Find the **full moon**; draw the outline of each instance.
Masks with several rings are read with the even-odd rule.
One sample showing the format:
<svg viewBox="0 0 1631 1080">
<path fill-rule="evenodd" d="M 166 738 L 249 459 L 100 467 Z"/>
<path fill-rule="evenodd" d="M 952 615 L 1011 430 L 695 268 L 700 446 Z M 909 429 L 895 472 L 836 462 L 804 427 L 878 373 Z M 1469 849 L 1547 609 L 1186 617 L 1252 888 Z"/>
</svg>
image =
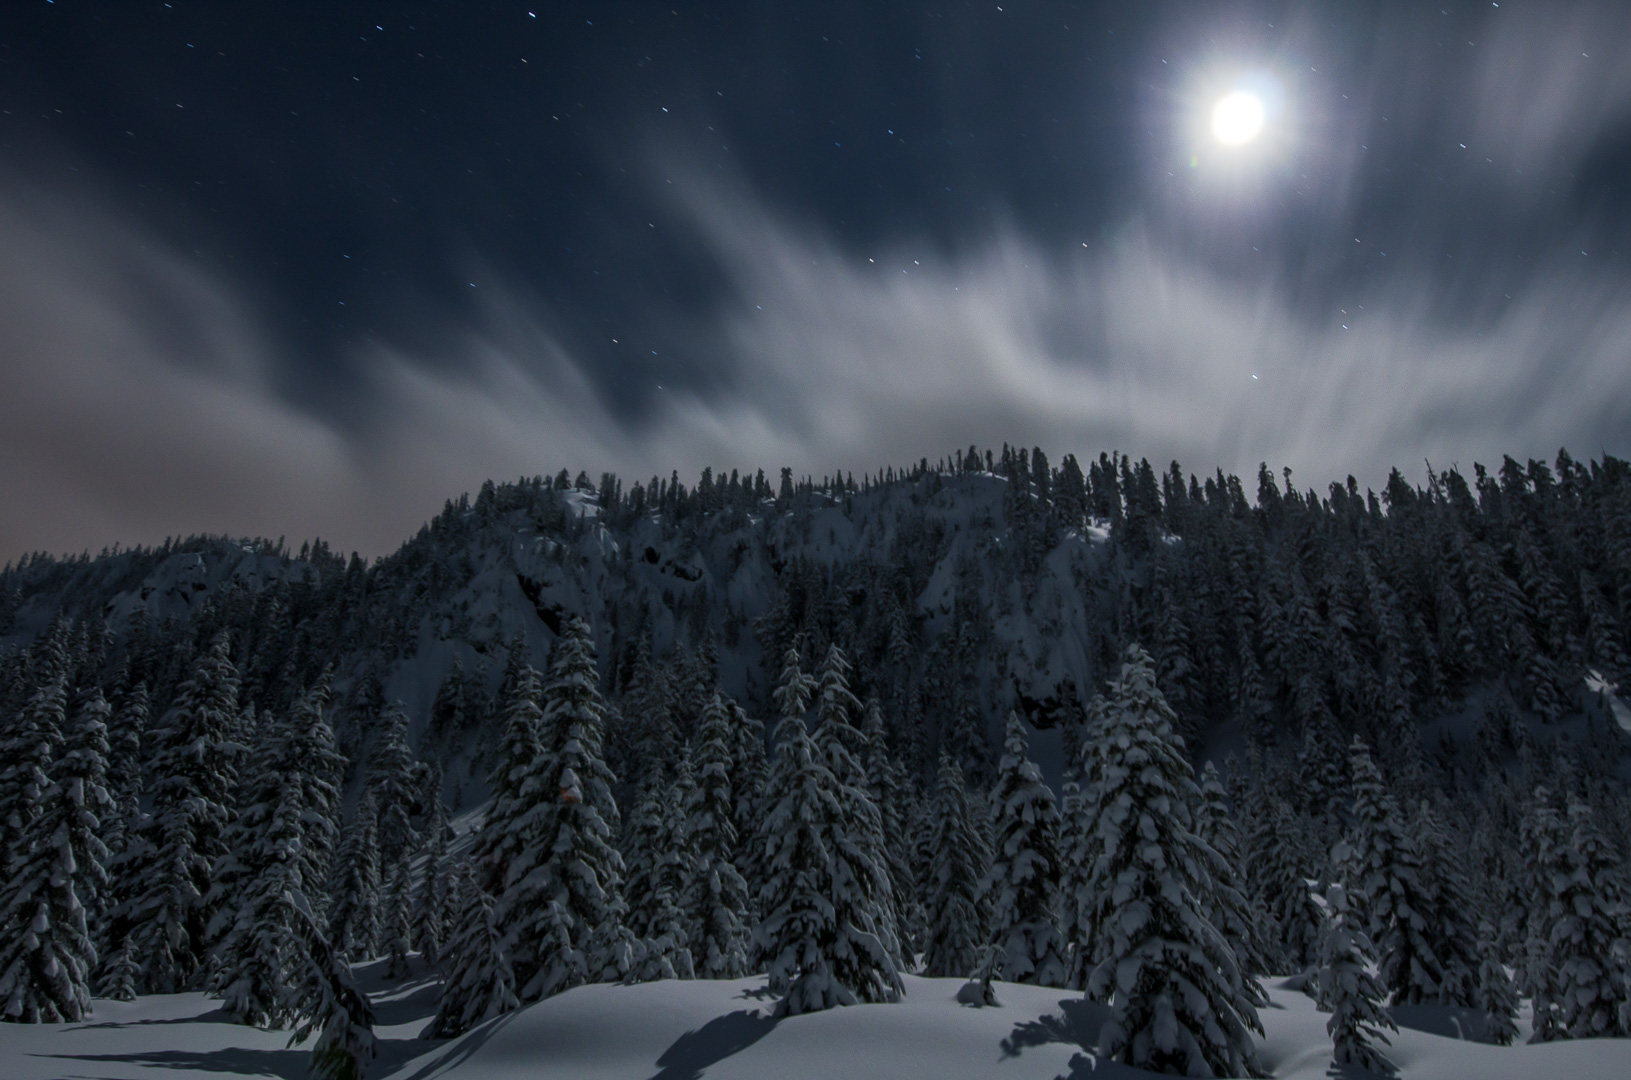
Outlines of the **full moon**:
<svg viewBox="0 0 1631 1080">
<path fill-rule="evenodd" d="M 1263 101 L 1255 94 L 1245 91 L 1234 91 L 1221 98 L 1214 107 L 1211 118 L 1211 129 L 1215 138 L 1225 146 L 1238 146 L 1246 144 L 1258 136 L 1264 127 L 1265 113 Z"/>
</svg>

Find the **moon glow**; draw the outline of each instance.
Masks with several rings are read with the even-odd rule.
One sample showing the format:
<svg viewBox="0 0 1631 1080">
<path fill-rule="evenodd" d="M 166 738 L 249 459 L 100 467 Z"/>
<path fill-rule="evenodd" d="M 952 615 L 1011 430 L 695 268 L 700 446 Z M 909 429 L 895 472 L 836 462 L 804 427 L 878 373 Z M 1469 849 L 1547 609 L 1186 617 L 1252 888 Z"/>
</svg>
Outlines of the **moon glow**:
<svg viewBox="0 0 1631 1080">
<path fill-rule="evenodd" d="M 1262 132 L 1265 121 L 1265 108 L 1262 99 L 1255 94 L 1241 89 L 1230 93 L 1219 99 L 1213 109 L 1211 117 L 1211 131 L 1217 141 L 1226 146 L 1241 146 L 1253 140 Z"/>
</svg>

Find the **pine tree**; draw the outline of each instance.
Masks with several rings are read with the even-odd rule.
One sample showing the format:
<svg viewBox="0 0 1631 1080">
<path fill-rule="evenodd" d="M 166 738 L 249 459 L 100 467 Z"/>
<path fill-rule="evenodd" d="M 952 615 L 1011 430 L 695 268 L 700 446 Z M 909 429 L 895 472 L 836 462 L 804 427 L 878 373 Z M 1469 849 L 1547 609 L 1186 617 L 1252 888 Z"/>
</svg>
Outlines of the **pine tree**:
<svg viewBox="0 0 1631 1080">
<path fill-rule="evenodd" d="M 303 894 L 300 853 L 303 831 L 298 783 L 291 777 L 285 778 L 269 819 L 253 835 L 243 838 L 256 849 L 246 854 L 245 864 L 254 868 L 252 876 L 239 880 L 235 916 L 215 954 L 211 990 L 222 998 L 222 1012 L 237 1022 L 264 1028 L 281 1028 L 296 1018 L 290 1013 L 289 981 L 298 975 L 306 958 L 294 897 Z"/>
<path fill-rule="evenodd" d="M 0 716 L 0 857 L 10 858 L 10 853 L 19 849 L 34 814 L 40 812 L 40 795 L 48 784 L 46 768 L 61 749 L 67 710 L 66 675 L 49 673 L 66 665 L 65 657 L 52 665 L 49 655 L 42 663 L 49 675 L 29 695 L 23 707 L 13 716 Z M 41 647 L 51 643 L 49 638 Z"/>
<path fill-rule="evenodd" d="M 360 961 L 374 957 L 379 937 L 380 897 L 379 856 L 376 829 L 376 808 L 371 794 L 365 792 L 351 821 L 344 831 L 339 852 L 334 864 L 335 878 L 331 892 L 334 899 L 329 914 L 329 937 L 336 951 L 351 960 Z"/>
<path fill-rule="evenodd" d="M 623 861 L 612 840 L 620 820 L 611 790 L 614 780 L 601 755 L 605 706 L 600 693 L 588 626 L 574 617 L 553 649 L 549 682 L 544 691 L 538 753 L 520 787 L 527 806 L 513 822 L 515 856 L 495 908 L 524 1001 L 535 1001 L 585 981 L 617 981 L 628 975 L 634 962 L 634 939 L 624 924 L 627 909 L 622 894 Z M 552 951 L 558 938 L 549 922 L 552 903 L 565 919 L 573 951 L 563 955 Z"/>
<path fill-rule="evenodd" d="M 453 888 L 458 910 L 449 947 L 448 980 L 444 983 L 436 1015 L 426 1032 L 431 1037 L 452 1038 L 491 1018 L 519 1007 L 513 971 L 494 914 L 492 898 L 482 889 L 470 864 L 462 862 L 454 873 Z M 555 942 L 555 951 L 570 951 L 570 942 Z M 561 920 L 555 922 L 564 931 Z"/>
<path fill-rule="evenodd" d="M 1098 790 L 1098 862 L 1091 876 L 1091 917 L 1101 929 L 1088 995 L 1111 1003 L 1112 1014 L 1100 1035 L 1099 1050 L 1106 1059 L 1137 1067 L 1195 1075 L 1261 1075 L 1250 1033 L 1263 1031 L 1232 951 L 1204 914 L 1215 908 L 1213 867 L 1219 857 L 1193 832 L 1193 814 L 1202 799 L 1173 728 L 1173 713 L 1154 684 L 1149 655 L 1136 645 L 1128 649 L 1099 738 L 1088 780 Z"/>
<path fill-rule="evenodd" d="M 136 999 L 136 988 L 140 970 L 131 949 L 129 936 L 105 957 L 101 969 L 101 976 L 95 987 L 95 996 L 123 1002 L 130 1002 Z"/>
<path fill-rule="evenodd" d="M 404 849 L 393 867 L 385 890 L 381 907 L 382 949 L 387 959 L 384 976 L 389 979 L 402 979 L 410 976 L 409 954 L 412 948 L 411 938 L 412 932 L 410 920 L 413 897 L 410 851 Z"/>
<path fill-rule="evenodd" d="M 67 841 L 74 855 L 74 888 L 93 934 L 104 920 L 110 899 L 107 867 L 111 860 L 109 850 L 100 838 L 103 827 L 117 816 L 117 809 L 107 789 L 106 780 L 109 748 L 106 721 L 111 711 L 100 690 L 95 688 L 82 697 L 65 731 L 62 755 L 52 766 L 52 777 L 73 809 L 66 815 Z"/>
<path fill-rule="evenodd" d="M 416 844 L 412 818 L 417 806 L 420 780 L 407 739 L 408 718 L 402 703 L 395 703 L 386 709 L 380 720 L 380 733 L 367 762 L 367 790 L 373 794 L 378 808 L 378 840 L 383 863 L 392 865 Z"/>
<path fill-rule="evenodd" d="M 984 868 L 975 861 L 978 844 L 968 819 L 963 774 L 955 759 L 943 754 L 940 761 L 927 848 L 931 856 L 926 884 L 927 929 L 924 952 L 924 973 L 933 977 L 967 976 L 978 962 L 979 949 L 987 937 L 977 905 Z"/>
<path fill-rule="evenodd" d="M 1480 925 L 1480 944 L 1481 960 L 1479 970 L 1478 1003 L 1484 1013 L 1488 1038 L 1494 1045 L 1507 1046 L 1514 1042 L 1518 1033 L 1516 1020 L 1520 1003 L 1514 986 L 1500 955 L 1497 935 L 1493 925 L 1486 921 Z"/>
<path fill-rule="evenodd" d="M 446 863 L 449 827 L 446 809 L 439 797 L 433 801 L 432 812 L 423 847 L 424 872 L 415 898 L 412 917 L 414 941 L 426 965 L 434 968 L 440 964 L 448 930 L 446 918 L 449 905 L 449 886 Z"/>
<path fill-rule="evenodd" d="M 488 779 L 493 792 L 483 824 L 475 839 L 474 863 L 481 888 L 492 896 L 502 892 L 508 878 L 510 866 L 518 856 L 521 837 L 517 823 L 539 797 L 537 792 L 524 789 L 536 766 L 542 712 L 538 703 L 542 694 L 539 673 L 528 665 L 521 669 L 513 683 L 506 702 L 504 725 L 497 762 Z"/>
<path fill-rule="evenodd" d="M 1062 988 L 1069 976 L 1068 948 L 1058 927 L 1059 817 L 1052 792 L 1043 782 L 1039 768 L 1029 758 L 1025 728 L 1017 713 L 1010 712 L 1006 726 L 1004 752 L 990 799 L 996 834 L 995 857 L 981 887 L 990 900 L 992 939 L 999 951 L 1002 975 L 1010 981 Z"/>
<path fill-rule="evenodd" d="M 759 902 L 765 914 L 753 932 L 754 947 L 768 967 L 770 990 L 779 995 L 778 1014 L 791 1015 L 858 1003 L 895 1000 L 903 992 L 899 976 L 883 942 L 866 928 L 839 921 L 839 910 L 856 910 L 854 896 L 839 896 L 835 877 L 834 826 L 845 814 L 835 780 L 820 758 L 801 717 L 808 707 L 809 679 L 801 673 L 796 649 L 788 649 L 776 695 L 784 713 L 777 729 L 777 760 L 767 788 L 776 796 L 762 823 L 760 836 L 765 855 L 766 883 Z"/>
<path fill-rule="evenodd" d="M 1241 865 L 1239 840 L 1223 786 L 1213 763 L 1208 761 L 1203 768 L 1200 790 L 1202 800 L 1196 818 L 1196 833 L 1219 856 L 1212 864 L 1215 906 L 1207 918 L 1222 935 L 1236 959 L 1245 978 L 1244 985 L 1255 1006 L 1268 1006 L 1267 996 L 1254 976 L 1267 974 L 1267 964 L 1253 910 L 1244 896 L 1237 867 Z"/>
<path fill-rule="evenodd" d="M 1445 981 L 1445 970 L 1429 919 L 1435 904 L 1416 839 L 1406 828 L 1392 795 L 1387 791 L 1363 741 L 1356 737 L 1350 752 L 1354 793 L 1354 825 L 1349 847 L 1349 861 L 1344 870 L 1348 886 L 1368 916 L 1368 932 L 1377 949 L 1380 981 L 1391 997 L 1392 1004 L 1417 1004 L 1439 1000 Z"/>
<path fill-rule="evenodd" d="M 849 662 L 837 644 L 829 646 L 818 683 L 816 699 L 818 722 L 814 737 L 818 754 L 832 777 L 842 813 L 831 824 L 836 916 L 840 928 L 851 926 L 879 940 L 898 969 L 901 959 L 892 885 L 888 877 L 881 818 L 869 792 L 866 772 L 857 755 L 864 741 L 850 719 L 862 706 L 848 688 Z"/>
<path fill-rule="evenodd" d="M 1420 839 L 1431 905 L 1426 917 L 1442 973 L 1438 993 L 1439 1004 L 1469 1008 L 1475 1004 L 1480 953 L 1473 923 L 1475 908 L 1472 890 L 1458 849 L 1453 845 L 1429 804 L 1422 801 L 1416 819 L 1416 834 Z"/>
<path fill-rule="evenodd" d="M 746 941 L 747 885 L 733 862 L 738 843 L 733 817 L 731 714 L 724 697 L 716 692 L 700 719 L 696 751 L 697 784 L 686 813 L 696 862 L 687 906 L 692 914 L 691 948 L 699 977 L 721 979 L 738 978 L 747 974 Z"/>
<path fill-rule="evenodd" d="M 1548 965 L 1556 980 L 1555 1002 L 1559 1032 L 1569 1038 L 1631 1036 L 1631 972 L 1628 968 L 1624 922 L 1626 907 L 1620 864 L 1597 823 L 1594 809 L 1584 801 L 1572 800 L 1568 808 L 1569 845 L 1564 855 L 1565 874 L 1551 874 L 1548 902 L 1542 914 L 1548 946 Z"/>
<path fill-rule="evenodd" d="M 0 1020 L 28 1023 L 78 1021 L 90 1010 L 90 976 L 97 957 L 87 924 L 87 912 L 75 889 L 82 879 L 93 886 L 99 881 L 94 862 L 96 817 L 85 803 L 84 771 L 96 771 L 88 762 L 79 762 L 78 775 L 50 782 L 47 772 L 60 765 L 49 757 L 49 748 L 62 742 L 55 708 L 40 708 L 42 696 L 36 693 L 26 718 L 37 750 L 28 760 L 34 775 L 16 777 L 17 800 L 11 806 L 13 825 L 20 825 L 8 857 L 9 873 L 0 892 Z M 94 749 L 80 739 L 80 753 L 94 757 Z M 80 712 L 88 727 L 99 727 L 99 720 Z"/>
<path fill-rule="evenodd" d="M 357 987 L 344 956 L 330 946 L 303 895 L 291 895 L 301 947 L 302 966 L 295 971 L 289 1011 L 303 1018 L 291 1034 L 290 1045 L 302 1044 L 316 1034 L 308 1065 L 312 1080 L 361 1080 L 377 1049 L 373 1030 L 374 1018 L 368 997 Z"/>
<path fill-rule="evenodd" d="M 153 769 L 152 812 L 141 833 L 141 849 L 121 866 L 121 893 L 127 897 L 113 915 L 115 937 L 128 932 L 143 966 L 142 988 L 148 993 L 172 993 L 188 987 L 203 961 L 210 910 L 206 904 L 213 867 L 224 851 L 223 834 L 230 820 L 238 745 L 231 740 L 237 724 L 237 675 L 230 659 L 228 636 L 218 633 L 177 693 L 177 705 L 158 734 Z"/>
<path fill-rule="evenodd" d="M 1385 992 L 1369 971 L 1375 960 L 1371 943 L 1364 930 L 1365 917 L 1355 909 L 1343 884 L 1333 883 L 1327 886 L 1322 902 L 1325 914 L 1317 980 L 1319 1008 L 1332 1014 L 1326 1028 L 1333 1041 L 1333 1059 L 1338 1066 L 1351 1065 L 1375 1073 L 1392 1073 L 1393 1065 L 1374 1043 L 1391 1044 L 1383 1030 L 1398 1031 L 1395 1023 L 1383 1007 Z"/>
</svg>

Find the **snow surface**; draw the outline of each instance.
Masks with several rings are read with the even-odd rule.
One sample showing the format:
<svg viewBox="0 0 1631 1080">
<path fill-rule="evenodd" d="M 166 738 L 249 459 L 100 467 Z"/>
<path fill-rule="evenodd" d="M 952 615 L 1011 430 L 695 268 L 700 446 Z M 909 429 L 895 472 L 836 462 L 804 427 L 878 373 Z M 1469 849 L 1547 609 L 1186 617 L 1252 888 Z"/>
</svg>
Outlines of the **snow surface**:
<svg viewBox="0 0 1631 1080">
<path fill-rule="evenodd" d="M 1107 1011 L 1068 991 L 997 983 L 998 1007 L 971 1008 L 955 1002 L 962 980 L 905 977 L 907 996 L 899 1004 L 859 1006 L 773 1021 L 763 979 L 584 986 L 484 1025 L 454 1041 L 418 1039 L 434 1011 L 437 987 L 433 978 L 384 985 L 376 962 L 359 970 L 377 1009 L 380 1056 L 368 1074 L 374 1080 L 754 1080 L 883 1080 L 1088 1080 L 1146 1076 L 1138 1070 L 1096 1063 L 1091 1051 Z M 0 1077 L 10 1080 L 213 1080 L 225 1075 L 295 1079 L 306 1076 L 306 1050 L 285 1048 L 287 1035 L 224 1023 L 215 1001 L 198 994 L 151 996 L 129 1004 L 98 1000 L 89 1022 L 53 1025 L 0 1025 Z M 1403 1080 L 1529 1080 L 1534 1077 L 1631 1077 L 1631 1040 L 1588 1040 L 1498 1047 L 1474 1041 L 1483 1023 L 1475 1011 L 1417 1007 L 1392 1011 L 1401 1028 L 1388 1051 Z M 1371 1075 L 1333 1068 L 1326 1019 L 1303 994 L 1271 982 L 1261 1057 L 1277 1078 L 1308 1080 Z"/>
</svg>

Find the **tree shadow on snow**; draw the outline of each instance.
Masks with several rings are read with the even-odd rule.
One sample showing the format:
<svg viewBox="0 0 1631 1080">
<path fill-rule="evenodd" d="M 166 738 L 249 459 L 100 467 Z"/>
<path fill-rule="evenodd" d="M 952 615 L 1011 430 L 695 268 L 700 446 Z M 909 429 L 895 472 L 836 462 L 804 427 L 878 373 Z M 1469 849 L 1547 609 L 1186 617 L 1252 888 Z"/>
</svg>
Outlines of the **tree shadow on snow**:
<svg viewBox="0 0 1631 1080">
<path fill-rule="evenodd" d="M 1452 1039 L 1483 1042 L 1488 1042 L 1487 1022 L 1481 1010 L 1471 1008 L 1435 1005 L 1399 1005 L 1390 1007 L 1387 1011 L 1401 1029 L 1408 1029 Z"/>
<path fill-rule="evenodd" d="M 1149 1075 L 1143 1071 L 1099 1059 L 1096 1050 L 1099 1032 L 1111 1013 L 1107 1006 L 1078 998 L 1066 998 L 1059 1001 L 1059 1012 L 1045 1015 L 1035 1020 L 1018 1023 L 1008 1037 L 1001 1041 L 1003 1058 L 1019 1057 L 1026 1049 L 1052 1043 L 1079 1047 L 1086 1052 L 1074 1054 L 1069 1061 L 1070 1072 L 1055 1080 L 1134 1080 Z"/>
<path fill-rule="evenodd" d="M 655 1062 L 661 1069 L 651 1080 L 698 1080 L 706 1068 L 745 1049 L 763 1038 L 778 1023 L 777 1019 L 754 1010 L 739 1010 L 711 1020 L 701 1028 L 682 1035 Z"/>
<path fill-rule="evenodd" d="M 416 985 L 400 985 L 393 996 L 380 995 L 371 1001 L 377 1028 L 407 1024 L 435 1014 L 442 987 L 440 980 L 425 980 Z"/>
<path fill-rule="evenodd" d="M 512 1011 L 481 1024 L 447 1044 L 447 1052 L 427 1063 L 405 1080 L 422 1080 L 451 1071 L 467 1060 L 494 1035 L 517 1017 L 519 1013 Z M 409 1046 L 440 1042 L 422 1034 L 418 1039 L 404 1042 Z"/>
<path fill-rule="evenodd" d="M 153 1026 L 182 1025 L 194 1025 L 202 1023 L 232 1023 L 219 1008 L 201 1014 L 167 1018 L 151 1018 L 120 1021 L 116 1020 L 84 1022 L 64 1030 L 69 1031 L 112 1030 Z"/>
<path fill-rule="evenodd" d="M 259 1050 L 244 1048 L 228 1048 L 211 1052 L 171 1051 L 118 1054 L 66 1054 L 36 1055 L 56 1059 L 119 1063 L 154 1068 L 215 1072 L 230 1075 L 271 1075 L 290 1080 L 304 1080 L 308 1075 L 308 1050 Z"/>
<path fill-rule="evenodd" d="M 1035 1020 L 1020 1022 L 1001 1043 L 1004 1058 L 1018 1057 L 1026 1049 L 1051 1043 L 1061 1043 L 1089 1049 L 1095 1049 L 1099 1032 L 1110 1013 L 1109 1007 L 1077 997 L 1060 999 L 1059 1012 L 1047 1014 Z"/>
</svg>

